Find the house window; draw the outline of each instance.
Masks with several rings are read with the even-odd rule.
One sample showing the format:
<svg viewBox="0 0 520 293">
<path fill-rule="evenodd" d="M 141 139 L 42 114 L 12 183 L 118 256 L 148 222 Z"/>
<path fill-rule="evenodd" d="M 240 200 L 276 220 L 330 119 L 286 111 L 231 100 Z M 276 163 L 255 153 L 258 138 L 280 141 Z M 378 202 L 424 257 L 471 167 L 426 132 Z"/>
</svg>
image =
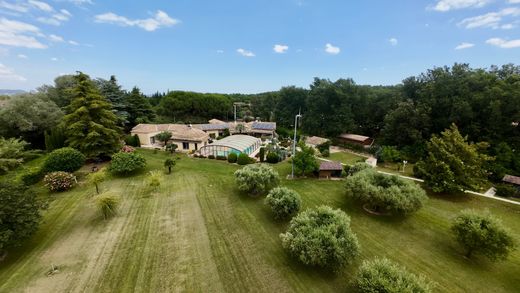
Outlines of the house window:
<svg viewBox="0 0 520 293">
<path fill-rule="evenodd" d="M 183 146 L 183 150 L 189 150 L 189 143 L 187 142 L 183 142 L 182 145 Z"/>
<path fill-rule="evenodd" d="M 199 144 L 195 143 L 195 150 L 198 150 L 198 145 Z"/>
<path fill-rule="evenodd" d="M 155 144 L 156 140 L 155 142 L 155 137 L 150 137 L 150 142 L 152 145 Z"/>
<path fill-rule="evenodd" d="M 210 138 L 215 139 L 215 133 L 210 133 L 209 136 Z"/>
</svg>

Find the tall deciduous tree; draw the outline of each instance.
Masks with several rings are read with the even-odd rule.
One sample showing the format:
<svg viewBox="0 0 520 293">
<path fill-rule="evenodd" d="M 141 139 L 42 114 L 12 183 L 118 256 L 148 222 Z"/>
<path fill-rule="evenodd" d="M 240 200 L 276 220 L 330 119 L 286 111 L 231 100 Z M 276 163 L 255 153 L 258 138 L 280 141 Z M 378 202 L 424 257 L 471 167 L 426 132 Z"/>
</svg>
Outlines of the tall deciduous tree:
<svg viewBox="0 0 520 293">
<path fill-rule="evenodd" d="M 112 111 L 110 105 L 103 96 L 101 96 L 91 80 L 86 74 L 79 72 L 75 77 L 77 80 L 77 85 L 74 89 L 74 93 L 72 102 L 68 108 L 69 114 L 64 117 L 63 122 L 67 127 L 66 133 L 68 145 L 79 150 L 89 158 L 94 158 L 104 156 L 108 156 L 116 152 L 120 147 L 120 134 L 121 130 L 117 125 L 117 117 Z"/>
<path fill-rule="evenodd" d="M 54 85 L 43 85 L 42 87 L 38 88 L 38 92 L 42 93 L 48 96 L 48 98 L 55 102 L 60 108 L 65 108 L 71 103 L 74 96 L 73 90 L 77 85 L 77 81 L 74 75 L 60 75 L 54 79 Z"/>
<path fill-rule="evenodd" d="M 478 190 L 481 185 L 487 179 L 487 173 L 484 167 L 487 161 L 491 160 L 492 158 L 480 152 L 487 147 L 487 143 L 477 143 L 479 144 L 468 143 L 467 138 L 461 135 L 456 125 L 452 124 L 450 128 L 442 132 L 440 136 L 433 136 L 427 146 L 428 154 L 426 158 L 422 161 L 418 162 L 417 167 L 425 180 L 426 185 L 430 187 L 435 192 L 461 192 L 467 189 Z"/>
<path fill-rule="evenodd" d="M 44 132 L 56 126 L 62 117 L 63 113 L 54 102 L 48 99 L 44 94 L 38 93 L 34 94 L 24 94 L 12 97 L 7 103 L 5 107 L 0 108 L 0 135 L 8 137 L 22 137 L 36 148 L 42 148 L 45 146 L 44 141 Z"/>
</svg>

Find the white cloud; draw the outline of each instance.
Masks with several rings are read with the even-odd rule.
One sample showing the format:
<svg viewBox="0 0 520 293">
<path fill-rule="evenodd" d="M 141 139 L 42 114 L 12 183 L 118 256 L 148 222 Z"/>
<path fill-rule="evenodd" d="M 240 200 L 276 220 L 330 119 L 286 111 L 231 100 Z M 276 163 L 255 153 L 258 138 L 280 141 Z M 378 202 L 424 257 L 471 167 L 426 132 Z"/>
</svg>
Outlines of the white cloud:
<svg viewBox="0 0 520 293">
<path fill-rule="evenodd" d="M 218 54 L 223 54 L 224 52 L 224 50 L 220 50 L 220 49 L 216 51 Z"/>
<path fill-rule="evenodd" d="M 520 39 L 512 40 L 506 40 L 499 38 L 491 38 L 486 41 L 486 43 L 491 45 L 506 49 L 516 48 L 520 47 Z"/>
<path fill-rule="evenodd" d="M 520 0 L 509 0 L 508 2 L 511 4 L 520 4 Z"/>
<path fill-rule="evenodd" d="M 494 0 L 437 0 L 437 2 L 432 8 L 437 11 L 443 12 L 447 12 L 447 11 L 460 9 L 467 8 L 479 8 L 484 6 L 492 2 Z"/>
<path fill-rule="evenodd" d="M 340 48 L 332 45 L 333 44 L 327 43 L 325 46 L 325 52 L 330 53 L 328 54 L 336 55 L 340 53 Z"/>
<path fill-rule="evenodd" d="M 471 48 L 475 46 L 473 43 L 470 43 L 464 42 L 455 47 L 455 50 L 461 50 Z"/>
<path fill-rule="evenodd" d="M 29 0 L 28 3 L 32 6 L 38 9 L 47 12 L 51 12 L 55 10 L 48 4 L 44 2 L 40 1 L 33 0 Z"/>
<path fill-rule="evenodd" d="M 1 63 L 0 64 L 0 80 L 3 81 L 26 81 L 26 78 L 15 73 L 11 68 L 7 67 Z"/>
<path fill-rule="evenodd" d="M 487 27 L 495 29 L 501 28 L 501 23 L 504 17 L 515 17 L 520 16 L 520 8 L 514 7 L 510 7 L 497 12 L 492 12 L 485 14 L 477 16 L 464 19 L 457 25 L 462 26 L 468 29 L 476 28 L 481 27 Z"/>
<path fill-rule="evenodd" d="M 68 11 L 62 8 L 59 12 L 55 13 L 54 13 L 49 17 L 39 17 L 38 16 L 37 21 L 47 24 L 57 26 L 61 25 L 61 23 L 67 21 L 71 18 L 72 14 Z"/>
<path fill-rule="evenodd" d="M 22 22 L 0 18 L 0 45 L 12 46 L 17 47 L 36 48 L 40 49 L 47 48 L 47 46 L 39 42 L 33 35 L 41 35 L 39 28 L 30 24 Z"/>
<path fill-rule="evenodd" d="M 52 56 L 51 61 L 58 61 L 58 58 L 54 57 L 53 58 Z"/>
<path fill-rule="evenodd" d="M 28 56 L 27 56 L 23 54 L 18 54 L 17 57 L 21 59 L 28 59 Z"/>
<path fill-rule="evenodd" d="M 241 48 L 240 48 L 236 50 L 240 55 L 247 57 L 255 57 L 256 55 L 251 51 L 246 50 Z"/>
<path fill-rule="evenodd" d="M 499 27 L 502 29 L 507 30 L 512 29 L 516 27 L 516 24 L 512 23 L 507 23 L 509 24 L 504 24 Z"/>
<path fill-rule="evenodd" d="M 27 12 L 29 9 L 27 6 L 22 3 L 9 3 L 4 1 L 0 1 L 0 7 L 3 8 L 11 10 L 16 12 L 23 13 Z"/>
<path fill-rule="evenodd" d="M 57 36 L 57 35 L 52 34 L 48 36 L 51 41 L 56 42 L 64 42 L 64 40 L 61 36 Z"/>
<path fill-rule="evenodd" d="M 75 46 L 81 45 L 77 42 L 72 40 L 69 40 L 68 43 Z"/>
<path fill-rule="evenodd" d="M 141 28 L 147 31 L 154 31 L 159 28 L 164 27 L 169 27 L 177 24 L 181 21 L 172 18 L 168 16 L 168 14 L 160 10 L 158 10 L 153 18 L 131 20 L 123 16 L 120 16 L 111 12 L 103 14 L 95 15 L 95 21 L 99 23 L 107 23 L 114 24 L 122 26 L 136 26 Z"/>
<path fill-rule="evenodd" d="M 275 44 L 273 48 L 274 52 L 278 53 L 280 54 L 285 53 L 288 51 L 289 47 L 286 45 Z"/>
<path fill-rule="evenodd" d="M 86 4 L 93 4 L 95 3 L 91 0 L 67 0 L 67 1 L 79 6 Z"/>
<path fill-rule="evenodd" d="M 389 42 L 392 46 L 396 46 L 398 44 L 398 40 L 395 38 L 391 38 L 390 37 Z"/>
</svg>

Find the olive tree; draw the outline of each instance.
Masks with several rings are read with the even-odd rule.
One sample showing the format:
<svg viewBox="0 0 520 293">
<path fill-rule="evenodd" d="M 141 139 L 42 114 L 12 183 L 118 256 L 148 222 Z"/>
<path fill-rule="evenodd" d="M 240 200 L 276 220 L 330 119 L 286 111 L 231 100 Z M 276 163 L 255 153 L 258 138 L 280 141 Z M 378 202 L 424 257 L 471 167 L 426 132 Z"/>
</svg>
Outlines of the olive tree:
<svg viewBox="0 0 520 293">
<path fill-rule="evenodd" d="M 314 209 L 309 209 L 299 214 L 292 219 L 286 232 L 280 235 L 283 247 L 293 256 L 303 263 L 307 265 L 323 267 L 335 270 L 338 270 L 350 263 L 358 256 L 360 248 L 356 235 L 350 230 L 350 217 L 344 212 L 338 209 L 333 209 L 328 206 L 321 206 Z"/>
<path fill-rule="evenodd" d="M 266 205 L 270 207 L 274 215 L 275 219 L 284 219 L 289 217 L 293 215 L 299 211 L 301 206 L 301 198 L 299 194 L 295 191 L 284 187 L 278 187 L 272 189 L 267 196 L 265 200 Z"/>
<path fill-rule="evenodd" d="M 396 176 L 390 176 L 378 173 L 371 169 L 367 169 L 347 178 L 345 182 L 346 192 L 348 196 L 361 202 L 372 211 L 377 213 L 408 214 L 415 212 L 423 206 L 427 199 L 425 191 L 419 186 L 412 182 Z"/>
<path fill-rule="evenodd" d="M 479 253 L 487 257 L 492 260 L 497 260 L 506 259 L 509 253 L 515 249 L 516 245 L 513 238 L 508 230 L 503 227 L 500 221 L 487 212 L 483 214 L 481 214 L 474 210 L 464 210 L 455 218 L 451 228 L 454 234 L 456 239 L 465 250 L 465 256 L 469 258 L 475 253 Z"/>
<path fill-rule="evenodd" d="M 277 172 L 271 167 L 267 165 L 261 164 L 255 164 L 251 165 L 248 165 L 243 168 L 238 170 L 234 173 L 236 182 L 239 190 L 246 192 L 254 196 L 264 194 L 273 187 L 277 185 L 279 181 L 279 176 Z"/>
<path fill-rule="evenodd" d="M 129 174 L 138 170 L 143 169 L 146 165 L 146 159 L 139 154 L 134 152 L 132 153 L 119 152 L 112 156 L 112 160 L 108 168 L 111 173 L 122 175 Z"/>
<path fill-rule="evenodd" d="M 400 266 L 385 258 L 381 259 L 376 259 L 369 261 L 364 261 L 358 272 L 357 278 L 355 285 L 360 292 L 379 292 L 402 293 L 423 293 L 432 292 L 433 284 L 425 279 L 423 276 L 418 276 L 409 272 Z"/>
<path fill-rule="evenodd" d="M 166 145 L 169 140 L 171 139 L 172 135 L 172 133 L 168 131 L 163 131 L 155 136 L 155 138 L 163 143 L 163 145 Z"/>
</svg>

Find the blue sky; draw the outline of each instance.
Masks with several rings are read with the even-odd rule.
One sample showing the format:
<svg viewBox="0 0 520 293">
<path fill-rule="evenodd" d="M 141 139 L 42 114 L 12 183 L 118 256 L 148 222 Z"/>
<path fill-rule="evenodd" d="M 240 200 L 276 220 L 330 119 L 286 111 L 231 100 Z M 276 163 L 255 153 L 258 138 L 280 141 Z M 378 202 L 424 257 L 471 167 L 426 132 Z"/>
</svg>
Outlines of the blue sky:
<svg viewBox="0 0 520 293">
<path fill-rule="evenodd" d="M 31 90 L 43 84 L 49 84 L 58 75 L 80 70 L 93 76 L 107 78 L 114 73 L 125 88 L 137 85 L 146 93 L 170 90 L 189 90 L 206 92 L 251 93 L 274 90 L 287 85 L 308 86 L 314 77 L 335 79 L 351 77 L 359 84 L 395 84 L 412 75 L 416 75 L 435 66 L 451 65 L 455 62 L 466 62 L 475 67 L 488 67 L 493 64 L 520 63 L 520 0 L 365 0 L 361 1 L 327 0 L 198 1 L 194 0 L 143 1 L 57 0 L 0 0 L 0 88 Z"/>
</svg>

